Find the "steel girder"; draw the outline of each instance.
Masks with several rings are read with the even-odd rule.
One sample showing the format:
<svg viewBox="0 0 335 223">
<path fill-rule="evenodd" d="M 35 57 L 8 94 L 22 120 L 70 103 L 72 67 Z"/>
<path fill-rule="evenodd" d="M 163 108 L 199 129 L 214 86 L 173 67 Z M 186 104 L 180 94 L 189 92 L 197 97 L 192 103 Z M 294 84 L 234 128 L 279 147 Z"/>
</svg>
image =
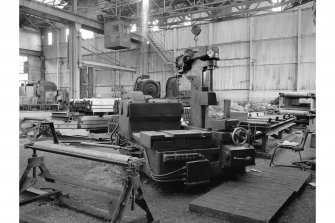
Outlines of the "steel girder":
<svg viewBox="0 0 335 223">
<path fill-rule="evenodd" d="M 282 10 L 287 10 L 305 3 L 312 1 L 313 0 L 280 0 L 275 3 L 271 0 L 149 0 L 149 21 L 156 21 L 154 25 L 163 28 L 170 28 L 173 26 L 181 25 L 190 19 L 192 23 L 207 22 L 218 20 L 225 20 L 242 17 L 248 17 L 261 12 L 267 12 L 274 8 L 281 7 Z M 109 8 L 103 9 L 104 16 L 109 18 L 120 17 L 132 20 L 135 23 L 140 24 L 141 20 L 140 13 L 142 1 L 134 0 L 128 0 L 124 1 L 118 0 L 109 0 Z"/>
<path fill-rule="evenodd" d="M 236 18 L 247 17 L 260 13 L 271 11 L 274 8 L 281 7 L 281 10 L 287 10 L 314 0 L 279 0 L 275 3 L 271 0 L 149 0 L 149 5 L 148 18 L 150 22 L 149 26 L 158 26 L 162 29 L 166 29 L 182 25 L 186 22 L 191 22 L 191 24 L 214 22 L 212 21 L 228 20 Z M 140 26 L 141 22 L 142 1 L 136 0 L 78 0 L 78 12 L 82 11 L 96 9 L 98 14 L 100 13 L 104 19 L 111 19 L 121 17 L 127 19 Z M 51 0 L 47 1 L 38 1 L 46 3 L 51 7 L 63 7 L 64 12 L 71 9 L 71 0 Z M 43 23 L 31 21 L 33 17 L 28 17 L 28 20 L 24 20 L 26 25 L 30 26 L 35 29 L 41 26 L 48 26 L 55 27 L 54 23 L 50 24 L 50 20 Z"/>
</svg>

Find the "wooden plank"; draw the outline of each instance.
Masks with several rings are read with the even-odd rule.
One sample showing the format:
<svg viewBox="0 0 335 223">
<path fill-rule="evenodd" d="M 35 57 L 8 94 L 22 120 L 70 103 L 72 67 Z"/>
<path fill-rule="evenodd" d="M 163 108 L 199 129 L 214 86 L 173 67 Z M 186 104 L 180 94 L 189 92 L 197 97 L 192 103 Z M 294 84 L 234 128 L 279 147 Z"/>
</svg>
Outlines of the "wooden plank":
<svg viewBox="0 0 335 223">
<path fill-rule="evenodd" d="M 40 190 L 36 188 L 32 187 L 29 188 L 25 191 L 29 191 L 28 192 L 40 195 L 48 193 L 47 191 Z"/>
<path fill-rule="evenodd" d="M 118 196 L 121 194 L 121 188 L 119 189 L 118 187 L 117 189 L 113 188 L 109 188 L 97 185 L 95 185 L 85 182 L 80 182 L 76 180 L 72 180 L 64 177 L 51 175 L 51 174 L 42 173 L 40 176 L 45 178 L 52 179 L 54 180 L 63 182 L 74 185 L 85 187 L 100 191 L 108 193 L 113 195 Z"/>
<path fill-rule="evenodd" d="M 73 189 L 68 186 L 62 186 L 55 184 L 48 184 L 48 186 L 52 188 L 62 192 L 66 194 L 72 194 L 87 198 L 94 200 L 97 200 L 107 204 L 107 203 L 111 202 L 111 201 L 116 203 L 118 199 L 118 197 L 112 195 L 112 197 L 109 197 L 105 195 L 99 194 L 95 192 L 92 191 L 82 190 L 78 188 Z"/>
<path fill-rule="evenodd" d="M 73 200 L 71 200 L 67 198 L 61 196 L 59 199 L 62 203 L 74 208 L 81 211 L 97 216 L 102 217 L 106 219 L 111 219 L 111 215 L 105 210 L 93 207 L 86 205 L 83 204 Z"/>
<path fill-rule="evenodd" d="M 299 169 L 259 166 L 260 172 L 248 172 L 237 180 L 226 182 L 210 191 L 204 195 L 191 202 L 188 210 L 225 219 L 234 222 L 270 222 L 276 214 L 291 197 L 302 188 L 302 187 L 310 178 L 311 174 L 307 172 L 302 171 Z"/>
<path fill-rule="evenodd" d="M 42 199 L 48 198 L 52 196 L 58 196 L 60 195 L 60 191 L 52 191 L 54 192 L 49 192 L 44 194 L 38 195 L 31 198 L 26 199 L 19 202 L 19 206 L 22 206 L 39 200 Z"/>
<path fill-rule="evenodd" d="M 44 221 L 38 218 L 34 217 L 21 213 L 20 212 L 19 221 L 21 223 L 47 223 L 47 221 Z"/>
</svg>

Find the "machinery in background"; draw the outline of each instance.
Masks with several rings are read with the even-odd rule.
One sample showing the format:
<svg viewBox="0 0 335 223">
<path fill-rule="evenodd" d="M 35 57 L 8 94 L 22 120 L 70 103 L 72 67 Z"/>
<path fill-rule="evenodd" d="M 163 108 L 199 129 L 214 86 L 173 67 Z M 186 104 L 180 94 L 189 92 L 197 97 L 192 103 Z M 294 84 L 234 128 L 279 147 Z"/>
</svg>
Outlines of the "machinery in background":
<svg viewBox="0 0 335 223">
<path fill-rule="evenodd" d="M 284 93 L 279 93 L 279 106 L 278 113 L 282 115 L 289 115 L 287 114 L 294 115 L 296 118 L 296 123 L 302 123 L 308 125 L 311 130 L 315 129 L 316 106 L 316 94 L 314 93 L 289 92 L 288 92 Z"/>
<path fill-rule="evenodd" d="M 295 127 L 295 123 L 296 118 L 292 115 L 267 115 L 260 113 L 250 113 L 248 117 L 241 121 L 239 126 L 244 128 L 248 130 L 249 134 L 249 143 L 256 147 L 257 141 L 259 139 L 261 139 L 261 145 L 258 147 L 256 152 L 258 156 L 265 158 L 270 158 L 272 151 L 273 147 L 268 147 L 268 143 L 269 135 L 278 139 L 281 139 L 284 131 L 291 132 L 294 125 Z"/>
<path fill-rule="evenodd" d="M 149 75 L 142 75 L 138 77 L 137 78 L 134 84 L 133 91 L 139 91 L 143 92 L 144 95 L 149 95 L 153 97 L 154 98 L 160 98 L 161 92 L 161 87 L 160 82 L 152 80 Z"/>
<path fill-rule="evenodd" d="M 86 98 L 82 99 L 71 99 L 69 105 L 69 111 L 72 112 L 77 112 L 88 115 L 95 114 L 114 114 L 118 113 L 118 105 L 120 98 Z"/>
<path fill-rule="evenodd" d="M 30 110 L 34 109 L 43 110 L 66 110 L 68 103 L 68 96 L 67 92 L 63 89 L 58 89 L 55 83 L 48 81 L 31 81 L 33 82 L 28 82 L 24 85 L 19 87 L 20 103 L 20 110 Z"/>
<path fill-rule="evenodd" d="M 180 181 L 189 186 L 208 183 L 211 178 L 244 174 L 246 166 L 255 164 L 255 149 L 246 143 L 248 135 L 245 129 L 238 127 L 239 120 L 229 118 L 229 109 L 226 110 L 226 118 L 219 120 L 208 120 L 208 106 L 217 104 L 216 95 L 213 91 L 213 72 L 219 59 L 218 48 L 209 46 L 201 48 L 197 51 L 189 50 L 183 55 L 177 58 L 177 69 L 181 75 L 188 73 L 196 63 L 200 63 L 200 70 L 194 69 L 196 75 L 187 75 L 192 84 L 191 97 L 191 108 L 190 126 L 185 126 L 180 124 L 183 109 L 182 104 L 176 99 L 157 99 L 138 91 L 129 92 L 120 102 L 119 113 L 119 129 L 116 144 L 127 147 L 127 149 L 120 149 L 121 153 L 146 158 L 145 171 L 147 175 L 157 182 L 167 183 Z M 227 107 L 230 107 L 230 101 L 226 101 Z"/>
</svg>

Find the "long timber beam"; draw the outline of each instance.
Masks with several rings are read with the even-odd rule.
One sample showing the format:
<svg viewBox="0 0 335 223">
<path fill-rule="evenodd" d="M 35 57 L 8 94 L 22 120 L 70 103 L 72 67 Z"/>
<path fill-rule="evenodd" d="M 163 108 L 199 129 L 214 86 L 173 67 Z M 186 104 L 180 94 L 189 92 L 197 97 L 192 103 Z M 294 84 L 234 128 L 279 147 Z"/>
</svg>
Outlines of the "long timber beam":
<svg viewBox="0 0 335 223">
<path fill-rule="evenodd" d="M 96 33 L 103 34 L 104 32 L 104 24 L 97 20 L 92 19 L 78 13 L 71 12 L 41 3 L 34 1 L 24 0 L 20 0 L 20 10 L 28 14 L 33 15 L 51 20 L 57 22 L 61 23 L 65 23 L 71 22 L 81 24 L 82 28 L 92 31 Z"/>
</svg>

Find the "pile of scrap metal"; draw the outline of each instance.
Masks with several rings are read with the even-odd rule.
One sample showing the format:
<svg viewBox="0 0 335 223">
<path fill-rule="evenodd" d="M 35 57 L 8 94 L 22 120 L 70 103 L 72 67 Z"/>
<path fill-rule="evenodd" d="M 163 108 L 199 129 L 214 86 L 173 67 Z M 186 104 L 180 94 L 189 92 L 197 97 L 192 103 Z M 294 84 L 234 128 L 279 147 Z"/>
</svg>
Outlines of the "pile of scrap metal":
<svg viewBox="0 0 335 223">
<path fill-rule="evenodd" d="M 249 165 L 255 165 L 255 149 L 247 143 L 247 130 L 238 127 L 239 120 L 229 118 L 229 114 L 223 120 L 208 120 L 208 106 L 217 104 L 216 95 L 213 91 L 213 71 L 216 67 L 217 60 L 219 60 L 217 47 L 209 46 L 200 48 L 196 51 L 189 50 L 178 58 L 177 68 L 180 74 L 187 74 L 191 70 L 193 63 L 200 62 L 202 66 L 196 71 L 196 75 L 188 79 L 192 82 L 191 101 L 190 126 L 181 125 L 182 103 L 176 99 L 156 99 L 139 91 L 130 92 L 120 101 L 119 114 L 119 127 L 116 144 L 124 147 L 118 151 L 124 154 L 145 158 L 145 173 L 155 181 L 164 183 L 173 182 L 182 182 L 188 186 L 197 185 L 207 183 L 213 178 L 239 175 L 245 173 L 245 167 Z"/>
<path fill-rule="evenodd" d="M 131 210 L 134 210 L 135 204 L 145 211 L 145 216 L 137 216 L 136 219 L 130 219 L 130 222 L 159 222 L 155 221 L 144 198 L 145 197 L 141 187 L 140 174 L 144 161 L 143 159 L 120 154 L 115 151 L 102 152 L 94 150 L 99 146 L 98 144 L 75 142 L 60 142 L 55 133 L 53 123 L 41 120 L 32 120 L 37 122 L 35 127 L 23 132 L 26 136 L 30 130 L 34 136 L 30 138 L 30 143 L 23 148 L 32 150 L 32 157 L 28 159 L 28 164 L 23 174 L 20 179 L 19 187 L 20 191 L 20 207 L 39 200 L 56 200 L 61 204 L 89 214 L 113 222 L 122 222 L 127 204 L 131 203 Z M 93 161 L 110 165 L 116 165 L 125 168 L 122 174 L 122 186 L 104 186 L 90 183 L 84 181 L 74 180 L 74 176 L 68 177 L 51 173 L 47 167 L 47 163 L 43 156 L 36 154 L 40 151 L 44 152 L 41 154 L 49 153 L 81 159 Z M 45 141 L 35 142 L 37 136 L 41 125 L 49 125 L 53 133 L 53 142 Z M 40 219 L 20 212 L 20 222 L 45 222 Z M 120 147 L 100 145 L 100 150 L 106 147 L 112 150 L 118 149 Z M 94 200 L 99 202 L 99 208 L 93 205 L 92 202 L 84 202 L 87 200 Z M 69 175 L 68 171 L 65 175 Z M 75 186 L 75 191 L 72 187 Z M 102 208 L 104 204 L 105 209 Z"/>
<path fill-rule="evenodd" d="M 20 86 L 19 90 L 20 100 L 20 110 L 30 110 L 34 109 L 39 110 L 63 110 L 67 108 L 68 100 L 68 95 L 66 91 L 62 89 L 58 89 L 55 83 L 48 81 L 32 81 Z"/>
<path fill-rule="evenodd" d="M 315 126 L 316 108 L 316 94 L 314 93 L 289 92 L 284 92 L 286 93 L 279 93 L 279 108 L 278 110 L 279 114 L 284 115 L 290 114 L 295 116 L 297 119 L 296 118 L 296 123 L 302 123 L 308 125 L 311 127 Z"/>
<path fill-rule="evenodd" d="M 114 114 L 118 112 L 118 104 L 120 99 L 118 98 L 86 98 L 82 99 L 71 99 L 69 104 L 69 108 L 70 112 L 77 112 L 85 114 Z"/>
</svg>

